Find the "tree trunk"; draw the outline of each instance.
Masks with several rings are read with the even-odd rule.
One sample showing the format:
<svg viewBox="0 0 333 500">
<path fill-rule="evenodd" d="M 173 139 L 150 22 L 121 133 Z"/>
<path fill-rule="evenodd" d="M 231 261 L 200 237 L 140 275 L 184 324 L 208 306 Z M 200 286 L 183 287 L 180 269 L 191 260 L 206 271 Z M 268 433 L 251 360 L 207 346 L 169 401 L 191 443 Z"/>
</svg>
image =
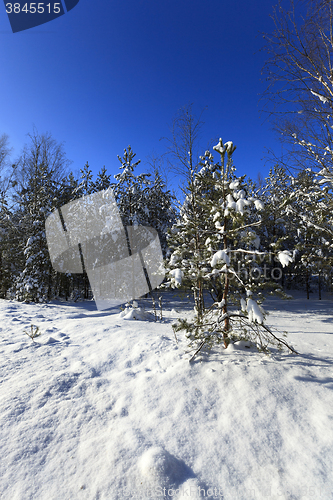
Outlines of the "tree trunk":
<svg viewBox="0 0 333 500">
<path fill-rule="evenodd" d="M 306 285 L 307 299 L 309 300 L 310 287 L 309 286 L 309 272 L 307 267 L 306 269 Z"/>
<path fill-rule="evenodd" d="M 229 278 L 227 274 L 226 275 L 225 282 L 225 286 L 223 295 L 224 305 L 222 309 L 224 315 L 225 314 L 226 314 L 228 309 L 227 304 L 227 299 L 229 287 Z M 228 333 L 230 329 L 230 324 L 229 317 L 227 316 L 224 321 L 223 337 L 225 349 L 228 345 Z"/>
</svg>

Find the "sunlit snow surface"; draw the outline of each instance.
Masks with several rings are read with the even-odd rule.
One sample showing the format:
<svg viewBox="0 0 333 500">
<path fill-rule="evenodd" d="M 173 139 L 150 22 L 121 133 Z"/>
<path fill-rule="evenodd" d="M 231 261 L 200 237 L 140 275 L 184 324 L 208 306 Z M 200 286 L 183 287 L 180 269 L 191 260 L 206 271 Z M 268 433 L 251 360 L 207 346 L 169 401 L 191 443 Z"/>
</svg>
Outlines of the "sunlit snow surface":
<svg viewBox="0 0 333 500">
<path fill-rule="evenodd" d="M 210 357 L 203 355 L 190 365 L 185 339 L 179 334 L 178 346 L 170 325 L 183 307 L 189 316 L 192 305 L 164 301 L 164 322 L 126 320 L 109 311 L 97 311 L 93 302 L 72 303 L 58 302 L 39 305 L 0 301 L 1 332 L 0 437 L 1 446 L 0 475 L 0 500 L 107 500 L 176 498 L 215 498 L 228 500 L 275 499 L 333 499 L 333 345 L 332 298 L 320 301 L 313 297 L 308 301 L 297 296 L 293 301 L 268 300 L 264 308 L 271 312 L 266 323 L 289 331 L 288 341 L 300 352 L 300 356 L 275 353 L 269 357 L 252 350 L 243 343 L 226 350 L 216 349 Z M 34 343 L 22 332 L 30 328 L 31 323 L 40 327 L 41 335 Z M 148 308 L 148 302 L 139 306 Z"/>
</svg>

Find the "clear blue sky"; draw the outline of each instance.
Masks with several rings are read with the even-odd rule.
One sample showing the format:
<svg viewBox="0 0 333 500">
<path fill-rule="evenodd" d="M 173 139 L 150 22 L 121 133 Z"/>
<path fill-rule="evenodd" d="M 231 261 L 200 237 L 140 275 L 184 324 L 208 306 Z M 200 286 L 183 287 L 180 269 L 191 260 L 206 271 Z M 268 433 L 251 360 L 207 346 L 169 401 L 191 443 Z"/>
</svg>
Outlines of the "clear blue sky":
<svg viewBox="0 0 333 500">
<path fill-rule="evenodd" d="M 264 43 L 260 32 L 273 31 L 273 23 L 269 16 L 276 0 L 81 0 L 74 9 L 54 21 L 29 30 L 13 34 L 3 4 L 0 4 L 0 68 L 0 134 L 7 133 L 16 155 L 27 140 L 26 135 L 35 125 L 39 133 L 49 131 L 58 142 L 64 142 L 67 155 L 73 162 L 72 168 L 75 172 L 88 161 L 95 174 L 104 164 L 112 175 L 120 169 L 117 154 L 121 155 L 129 143 L 144 165 L 147 155 L 164 153 L 167 144 L 159 139 L 169 134 L 168 127 L 178 109 L 191 101 L 197 114 L 207 106 L 203 116 L 202 142 L 204 150 L 208 141 L 214 137 L 222 137 L 223 141 L 231 140 L 238 146 L 233 159 L 240 175 L 246 173 L 255 179 L 259 171 L 266 176 L 270 166 L 264 162 L 265 148 L 273 148 L 278 155 L 282 149 L 265 116 L 260 116 L 259 94 L 265 89 L 265 83 L 261 81 L 261 70 L 267 54 L 260 51 Z"/>
</svg>

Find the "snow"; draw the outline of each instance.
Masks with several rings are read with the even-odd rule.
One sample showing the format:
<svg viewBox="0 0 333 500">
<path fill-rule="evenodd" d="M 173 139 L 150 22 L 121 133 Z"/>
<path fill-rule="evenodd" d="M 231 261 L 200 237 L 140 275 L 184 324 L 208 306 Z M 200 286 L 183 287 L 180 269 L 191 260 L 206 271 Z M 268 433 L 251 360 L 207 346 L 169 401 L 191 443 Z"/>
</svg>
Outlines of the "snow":
<svg viewBox="0 0 333 500">
<path fill-rule="evenodd" d="M 128 307 L 123 310 L 119 315 L 119 318 L 126 320 L 132 320 L 151 321 L 155 321 L 154 315 L 148 312 L 142 310 L 141 308 L 136 306 L 137 307 Z"/>
<path fill-rule="evenodd" d="M 236 203 L 233 198 L 231 194 L 228 194 L 227 197 L 227 208 L 234 209 L 236 209 Z"/>
<path fill-rule="evenodd" d="M 224 145 L 226 149 L 228 154 L 230 155 L 235 151 L 236 147 L 237 146 L 234 146 L 232 141 L 227 141 Z"/>
<path fill-rule="evenodd" d="M 262 325 L 264 318 L 263 314 L 258 304 L 252 299 L 248 299 L 247 302 L 247 307 L 248 317 L 250 322 L 256 322 Z"/>
<path fill-rule="evenodd" d="M 222 155 L 224 155 L 226 151 L 226 146 L 223 145 L 222 137 L 221 139 L 220 137 L 219 142 L 215 147 L 214 145 L 213 150 L 217 151 L 218 152 Z"/>
<path fill-rule="evenodd" d="M 324 96 L 310 89 L 310 92 L 315 96 L 319 98 L 323 103 L 326 103 L 330 100 Z"/>
<path fill-rule="evenodd" d="M 229 189 L 236 189 L 238 188 L 240 183 L 239 182 L 238 180 L 234 181 L 231 182 L 229 187 L 231 188 Z"/>
<path fill-rule="evenodd" d="M 263 202 L 259 200 L 255 199 L 257 200 L 254 200 L 254 203 L 257 210 L 260 210 L 258 211 L 264 210 L 265 206 Z"/>
<path fill-rule="evenodd" d="M 183 271 L 180 269 L 175 269 L 170 271 L 170 275 L 173 276 L 174 281 L 176 286 L 180 286 L 182 282 L 183 276 Z"/>
<path fill-rule="evenodd" d="M 226 263 L 228 265 L 230 264 L 230 260 L 226 251 L 224 250 L 220 250 L 214 254 L 211 261 L 211 267 L 215 267 L 218 262 L 222 261 Z"/>
<path fill-rule="evenodd" d="M 179 260 L 179 256 L 178 254 L 174 252 L 171 257 L 170 260 L 169 264 L 170 266 L 174 266 Z"/>
<path fill-rule="evenodd" d="M 187 342 L 179 332 L 177 345 L 171 326 L 176 317 L 189 315 L 193 305 L 174 297 L 164 303 L 162 322 L 126 321 L 119 317 L 119 310 L 98 312 L 93 302 L 29 304 L 0 300 L 1 350 L 0 437 L 1 441 L 0 486 L 1 500 L 108 500 L 173 498 L 177 500 L 191 498 L 210 498 L 228 500 L 278 499 L 289 500 L 331 499 L 333 495 L 333 375 L 332 298 L 320 301 L 293 294 L 297 297 L 289 302 L 269 298 L 265 307 L 270 311 L 269 324 L 289 331 L 288 341 L 300 352 L 299 356 L 273 351 L 269 357 L 259 353 L 243 341 L 230 345 L 225 351 L 222 346 L 214 348 L 209 356 L 204 353 L 188 364 Z M 32 342 L 23 332 L 32 324 L 40 326 L 41 335 Z M 148 308 L 148 302 L 138 301 L 141 308 Z"/>
<path fill-rule="evenodd" d="M 280 262 L 282 265 L 282 267 L 285 267 L 289 265 L 289 263 L 293 261 L 293 257 L 289 251 L 285 250 L 285 251 L 278 252 L 277 257 Z"/>
<path fill-rule="evenodd" d="M 236 203 L 236 210 L 243 215 L 244 213 L 244 207 L 247 206 L 248 202 L 244 198 L 240 198 Z"/>
</svg>

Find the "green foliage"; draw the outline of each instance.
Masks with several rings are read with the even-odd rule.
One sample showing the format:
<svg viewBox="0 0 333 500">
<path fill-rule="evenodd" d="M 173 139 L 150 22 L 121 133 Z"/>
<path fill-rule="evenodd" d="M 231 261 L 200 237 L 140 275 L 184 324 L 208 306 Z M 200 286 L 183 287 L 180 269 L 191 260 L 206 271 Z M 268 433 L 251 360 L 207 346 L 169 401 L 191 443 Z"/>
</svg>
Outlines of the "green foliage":
<svg viewBox="0 0 333 500">
<path fill-rule="evenodd" d="M 193 321 L 181 320 L 174 327 L 174 331 L 184 330 L 191 342 L 199 342 L 199 347 L 195 354 L 205 346 L 209 348 L 215 343 L 223 343 L 225 348 L 235 340 L 248 340 L 256 343 L 262 352 L 267 352 L 269 344 L 283 346 L 283 341 L 275 336 L 269 328 L 264 324 L 265 314 L 261 306 L 265 290 L 279 290 L 279 285 L 271 280 L 263 271 L 265 261 L 272 258 L 271 254 L 260 246 L 260 239 L 256 231 L 262 223 L 261 212 L 264 207 L 262 202 L 248 195 L 253 186 L 247 184 L 244 176 L 237 178 L 231 157 L 236 148 L 231 141 L 223 144 L 221 139 L 214 149 L 221 155 L 221 163 L 214 163 L 212 155 L 208 150 L 201 159 L 201 168 L 188 183 L 186 191 L 187 195 L 178 220 L 170 232 L 169 244 L 172 251 L 167 267 L 169 280 L 166 286 L 190 288 L 194 292 L 195 314 Z M 203 299 L 205 290 L 210 292 L 215 303 L 207 310 Z M 289 254 L 283 254 L 284 261 L 290 259 Z"/>
</svg>

